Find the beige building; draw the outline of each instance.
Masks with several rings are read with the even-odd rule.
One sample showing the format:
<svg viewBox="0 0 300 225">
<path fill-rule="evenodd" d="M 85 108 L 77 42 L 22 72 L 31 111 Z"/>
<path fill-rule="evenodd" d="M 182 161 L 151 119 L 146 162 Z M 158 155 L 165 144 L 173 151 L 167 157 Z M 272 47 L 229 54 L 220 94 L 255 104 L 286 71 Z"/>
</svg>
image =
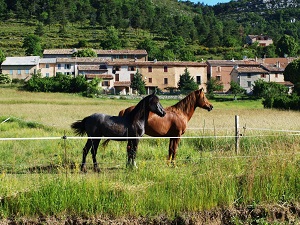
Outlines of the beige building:
<svg viewBox="0 0 300 225">
<path fill-rule="evenodd" d="M 271 38 L 267 35 L 248 35 L 246 38 L 246 43 L 250 45 L 254 44 L 256 41 L 258 44 L 258 45 L 263 47 L 267 46 L 271 44 L 273 44 L 273 42 L 272 38 Z"/>
<path fill-rule="evenodd" d="M 31 75 L 37 73 L 39 68 L 39 64 L 40 58 L 39 56 L 27 56 L 23 57 L 6 57 L 6 60 L 1 64 L 2 72 L 3 74 L 7 74 L 11 76 L 12 79 L 19 79 L 26 80 L 30 79 Z"/>
</svg>

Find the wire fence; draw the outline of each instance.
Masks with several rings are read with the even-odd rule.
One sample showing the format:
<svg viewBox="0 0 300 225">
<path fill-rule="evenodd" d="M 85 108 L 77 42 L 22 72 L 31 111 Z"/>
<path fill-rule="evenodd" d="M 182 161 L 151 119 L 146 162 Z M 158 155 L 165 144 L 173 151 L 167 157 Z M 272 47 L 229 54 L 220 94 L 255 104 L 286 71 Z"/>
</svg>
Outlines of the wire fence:
<svg viewBox="0 0 300 225">
<path fill-rule="evenodd" d="M 298 137 L 300 134 L 300 130 L 273 129 L 265 128 L 257 128 L 249 127 L 243 126 L 245 127 L 238 128 L 239 132 L 235 134 L 231 135 L 216 135 L 216 130 L 228 130 L 233 131 L 238 127 L 214 128 L 197 128 L 193 127 L 187 129 L 193 131 L 201 131 L 202 135 L 188 136 L 185 135 L 180 137 L 180 139 L 211 139 L 215 141 L 218 139 L 235 139 L 235 143 L 237 139 L 263 138 L 274 137 Z M 48 137 L 14 137 L 6 138 L 4 137 L 0 138 L 0 142 L 21 141 L 44 141 L 63 140 L 65 145 L 62 145 L 62 150 L 64 150 L 64 155 L 65 159 L 69 158 L 68 153 L 66 147 L 66 141 L 68 140 L 73 141 L 71 140 L 103 139 L 107 139 L 122 140 L 126 141 L 129 137 L 89 137 L 67 136 L 65 132 L 62 136 Z M 248 158 L 252 158 L 259 157 L 256 155 L 247 155 L 233 154 L 229 156 L 211 156 L 209 157 L 205 156 L 201 156 L 201 159 L 227 159 Z M 281 154 L 283 153 L 269 155 L 265 154 L 259 154 L 260 157 L 282 156 L 295 155 L 299 155 L 300 153 L 299 151 L 294 152 Z M 145 136 L 141 137 L 132 137 L 143 140 L 156 139 L 170 139 L 175 137 L 158 137 Z M 7 164 L 3 162 L 0 162 L 0 169 L 4 167 L 8 167 L 12 164 Z M 206 130 L 214 131 L 213 135 L 204 134 Z M 247 131 L 262 132 L 258 134 L 253 133 L 251 134 Z M 8 118 L 3 121 L 0 124 L 2 124 L 10 120 L 10 118 Z M 18 167 L 26 167 L 26 164 L 19 164 Z M 50 165 L 53 166 L 62 166 L 60 165 Z M 75 162 L 75 164 L 80 164 L 79 162 Z M 178 162 L 182 159 L 177 159 Z M 22 120 L 18 118 L 14 119 Z"/>
</svg>

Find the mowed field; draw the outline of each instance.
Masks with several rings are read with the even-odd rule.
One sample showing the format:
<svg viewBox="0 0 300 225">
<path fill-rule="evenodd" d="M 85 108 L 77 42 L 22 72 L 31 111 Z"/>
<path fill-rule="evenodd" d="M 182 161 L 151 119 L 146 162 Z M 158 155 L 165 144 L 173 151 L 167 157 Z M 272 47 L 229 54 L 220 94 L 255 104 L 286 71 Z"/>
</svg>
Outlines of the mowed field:
<svg viewBox="0 0 300 225">
<path fill-rule="evenodd" d="M 210 211 L 219 212 L 215 217 L 216 223 L 224 217 L 226 210 L 230 213 L 225 218 L 234 225 L 257 220 L 264 222 L 281 222 L 287 219 L 299 222 L 300 176 L 300 112 L 264 109 L 260 101 L 211 101 L 215 108 L 210 112 L 197 108 L 189 124 L 189 129 L 181 140 L 177 156 L 177 168 L 167 166 L 168 140 L 160 138 L 149 138 L 141 140 L 137 156 L 138 169 L 132 170 L 126 168 L 126 142 L 110 142 L 106 149 L 99 147 L 97 158 L 102 172 L 94 173 L 90 167 L 86 175 L 79 171 L 82 149 L 87 139 L 71 139 L 75 136 L 70 127 L 70 123 L 96 112 L 117 115 L 120 110 L 138 103 L 139 99 L 119 99 L 113 96 L 91 99 L 72 94 L 50 93 L 31 93 L 5 87 L 0 87 L 0 139 L 0 187 L 0 221 L 7 221 L 11 218 L 47 218 L 55 216 L 62 219 L 70 216 L 84 218 L 148 218 L 139 221 L 145 224 L 155 217 L 166 218 L 173 222 L 179 218 L 192 221 L 192 213 L 195 224 L 205 218 L 193 214 Z M 236 154 L 234 141 L 235 115 L 239 116 L 240 134 L 240 152 Z M 166 100 L 161 97 L 162 106 L 171 106 L 181 99 Z M 280 216 L 275 216 L 274 208 L 270 209 L 270 205 L 280 205 L 281 209 Z M 37 140 L 10 140 L 4 138 L 37 138 Z M 87 155 L 87 162 L 91 166 L 91 155 Z M 253 216 L 254 209 L 259 209 L 259 213 Z M 243 209 L 243 215 L 239 214 L 237 209 Z M 59 139 L 66 134 L 67 139 Z M 43 140 L 48 137 L 57 139 Z"/>
</svg>

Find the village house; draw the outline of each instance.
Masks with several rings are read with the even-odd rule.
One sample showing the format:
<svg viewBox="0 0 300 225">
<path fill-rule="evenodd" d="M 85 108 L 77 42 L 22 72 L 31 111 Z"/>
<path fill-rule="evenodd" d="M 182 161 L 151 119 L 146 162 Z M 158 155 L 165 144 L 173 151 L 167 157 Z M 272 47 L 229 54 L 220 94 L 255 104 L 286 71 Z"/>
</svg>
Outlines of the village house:
<svg viewBox="0 0 300 225">
<path fill-rule="evenodd" d="M 231 76 L 231 72 L 233 68 L 238 67 L 252 67 L 252 68 L 261 66 L 260 65 L 260 63 L 254 60 L 244 59 L 246 60 L 237 60 L 231 59 L 233 60 L 207 60 L 207 75 L 208 79 L 213 78 L 219 81 L 223 84 L 223 91 L 224 93 L 228 92 L 230 88 Z"/>
<path fill-rule="evenodd" d="M 154 60 L 156 61 L 140 61 L 126 62 L 118 61 L 120 62 L 110 61 L 106 62 L 97 66 L 78 66 L 78 74 L 84 75 L 89 79 L 97 77 L 102 79 L 102 88 L 107 92 L 111 92 L 117 94 L 132 94 L 132 91 L 130 87 L 131 82 L 135 74 L 138 72 L 142 74 L 142 78 L 145 82 L 147 93 L 151 93 L 157 88 L 163 91 L 177 89 L 180 76 L 183 74 L 186 67 L 190 74 L 201 88 L 202 87 L 206 89 L 207 75 L 207 67 L 205 63 L 189 62 L 178 62 L 160 61 Z"/>
<path fill-rule="evenodd" d="M 251 45 L 255 43 L 258 43 L 259 46 L 265 47 L 271 44 L 273 44 L 273 42 L 272 37 L 271 39 L 268 35 L 264 35 L 260 34 L 262 35 L 247 35 L 246 38 L 246 44 Z"/>
<path fill-rule="evenodd" d="M 38 56 L 26 56 L 24 57 L 6 57 L 5 61 L 1 64 L 2 72 L 3 74 L 7 74 L 11 76 L 12 79 L 19 79 L 26 80 L 30 79 L 31 75 L 37 73 L 39 68 L 40 57 Z"/>
</svg>

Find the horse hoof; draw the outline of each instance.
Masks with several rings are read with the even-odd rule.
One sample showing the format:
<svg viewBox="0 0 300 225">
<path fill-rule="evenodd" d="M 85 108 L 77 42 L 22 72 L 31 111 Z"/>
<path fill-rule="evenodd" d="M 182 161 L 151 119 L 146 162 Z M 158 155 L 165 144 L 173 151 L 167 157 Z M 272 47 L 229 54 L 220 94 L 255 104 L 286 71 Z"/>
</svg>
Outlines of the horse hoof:
<svg viewBox="0 0 300 225">
<path fill-rule="evenodd" d="M 94 167 L 94 172 L 99 173 L 101 172 L 100 168 L 96 167 L 95 169 Z"/>
<path fill-rule="evenodd" d="M 87 173 L 87 171 L 86 166 L 82 166 L 81 168 L 81 172 L 86 173 Z"/>
</svg>

